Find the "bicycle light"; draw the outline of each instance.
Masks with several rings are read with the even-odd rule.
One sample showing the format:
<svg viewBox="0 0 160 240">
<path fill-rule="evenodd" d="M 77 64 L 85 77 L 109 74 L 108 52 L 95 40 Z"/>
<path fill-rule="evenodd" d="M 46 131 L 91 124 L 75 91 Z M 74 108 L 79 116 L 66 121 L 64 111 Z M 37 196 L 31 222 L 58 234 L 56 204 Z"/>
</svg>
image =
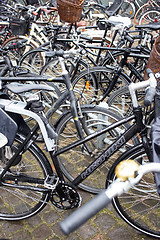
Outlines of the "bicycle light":
<svg viewBox="0 0 160 240">
<path fill-rule="evenodd" d="M 129 159 L 127 160 L 125 160 L 119 163 L 115 169 L 116 176 L 122 181 L 125 181 L 129 179 L 127 178 L 135 178 L 136 174 L 136 171 L 137 173 L 139 169 L 139 165 L 136 161 Z"/>
</svg>

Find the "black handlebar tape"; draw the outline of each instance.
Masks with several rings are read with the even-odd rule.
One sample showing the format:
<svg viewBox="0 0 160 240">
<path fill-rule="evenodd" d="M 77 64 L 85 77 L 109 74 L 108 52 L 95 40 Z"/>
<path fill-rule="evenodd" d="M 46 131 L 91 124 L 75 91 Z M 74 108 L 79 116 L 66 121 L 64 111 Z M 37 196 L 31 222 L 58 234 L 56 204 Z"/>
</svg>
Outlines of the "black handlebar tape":
<svg viewBox="0 0 160 240">
<path fill-rule="evenodd" d="M 146 90 L 146 93 L 144 101 L 144 105 L 147 106 L 151 105 L 152 102 L 156 93 L 156 89 L 154 87 L 150 87 L 150 88 Z"/>
<path fill-rule="evenodd" d="M 64 233 L 64 234 L 68 235 L 72 232 L 78 228 L 88 220 L 96 214 L 105 207 L 111 202 L 111 199 L 107 197 L 105 191 L 103 191 L 91 200 L 89 201 L 65 219 L 59 223 L 61 228 Z"/>
</svg>

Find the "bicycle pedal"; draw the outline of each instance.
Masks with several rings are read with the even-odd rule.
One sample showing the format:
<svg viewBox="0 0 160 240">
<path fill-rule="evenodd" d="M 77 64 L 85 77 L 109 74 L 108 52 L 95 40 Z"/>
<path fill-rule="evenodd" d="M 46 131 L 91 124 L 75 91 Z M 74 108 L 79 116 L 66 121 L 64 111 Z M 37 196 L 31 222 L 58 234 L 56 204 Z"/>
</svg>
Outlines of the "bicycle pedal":
<svg viewBox="0 0 160 240">
<path fill-rule="evenodd" d="M 45 180 L 44 183 L 44 185 L 46 188 L 54 190 L 56 187 L 59 181 L 59 179 L 56 175 L 50 176 L 48 175 Z"/>
</svg>

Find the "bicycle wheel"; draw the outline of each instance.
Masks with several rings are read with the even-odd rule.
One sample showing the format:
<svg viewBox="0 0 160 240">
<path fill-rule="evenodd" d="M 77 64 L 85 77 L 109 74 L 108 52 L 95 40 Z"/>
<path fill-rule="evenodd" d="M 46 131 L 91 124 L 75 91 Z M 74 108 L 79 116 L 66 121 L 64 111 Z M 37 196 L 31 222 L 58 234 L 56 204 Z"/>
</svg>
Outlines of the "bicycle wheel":
<svg viewBox="0 0 160 240">
<path fill-rule="evenodd" d="M 129 192 L 125 193 L 120 196 L 113 199 L 113 205 L 116 210 L 122 219 L 128 224 L 137 230 L 150 236 L 160 238 L 160 230 L 159 226 L 160 216 L 160 205 L 159 196 L 156 187 L 153 173 L 147 173 L 142 179 L 139 184 L 135 185 L 134 187 L 129 190 Z M 138 162 L 145 164 L 148 160 L 145 152 L 141 144 L 134 149 L 134 148 L 127 153 L 123 155 L 117 160 L 117 165 L 121 161 L 128 159 L 132 159 Z M 112 168 L 112 174 L 110 178 L 111 182 L 115 179 L 115 174 Z"/>
<path fill-rule="evenodd" d="M 34 73 L 39 74 L 42 68 L 45 64 L 46 60 L 45 53 L 45 51 L 40 49 L 34 49 L 29 51 L 23 55 L 22 56 L 19 61 L 19 66 L 28 71 L 32 73 Z"/>
<path fill-rule="evenodd" d="M 55 58 L 46 63 L 42 69 L 40 73 L 40 75 L 44 76 L 48 76 L 46 77 L 50 78 L 62 77 L 62 71 L 60 63 L 59 58 L 55 57 Z M 67 70 L 70 74 L 70 76 L 71 78 L 81 71 L 87 68 L 88 65 L 83 61 L 81 61 L 78 63 L 78 67 L 79 68 L 75 69 L 76 61 L 76 59 L 68 58 L 65 62 Z M 62 93 L 65 89 L 66 91 L 66 85 L 64 83 L 56 82 L 55 83 L 57 86 L 61 91 Z"/>
<path fill-rule="evenodd" d="M 137 11 L 135 14 L 134 19 L 134 24 L 136 25 L 137 24 L 138 26 L 139 22 L 139 21 L 141 17 L 146 11 L 150 10 L 150 6 L 151 7 L 147 2 L 146 4 L 142 5 Z"/>
<path fill-rule="evenodd" d="M 113 67 L 107 66 L 105 67 L 99 66 L 97 67 L 90 68 L 88 69 L 83 71 L 78 75 L 74 78 L 72 84 L 77 95 L 77 99 L 78 97 L 82 103 L 87 103 L 85 102 L 91 103 L 100 101 L 103 95 L 112 81 L 113 75 L 115 72 L 115 68 Z M 120 73 L 117 81 L 111 92 L 112 92 L 123 86 L 128 85 L 130 80 L 124 73 Z"/>
<path fill-rule="evenodd" d="M 5 183 L 5 186 L 1 184 L 0 189 L 0 220 L 21 220 L 32 216 L 42 210 L 48 201 L 50 195 L 49 191 L 47 192 L 37 191 L 30 188 L 35 187 L 44 188 L 44 180 L 46 176 L 52 174 L 52 170 L 48 161 L 40 149 L 35 144 L 31 144 L 27 150 L 21 155 L 17 158 L 17 162 L 9 169 L 3 178 L 3 183 Z M 24 137 L 18 135 L 10 149 L 10 147 L 5 147 L 0 149 L 0 171 L 4 168 L 11 157 L 15 153 L 18 148 L 18 145 L 24 141 Z M 25 186 L 24 188 L 21 186 Z"/>
<path fill-rule="evenodd" d="M 129 127 L 129 124 L 125 124 L 113 129 L 102 135 L 87 142 L 90 152 L 85 149 L 87 148 L 83 145 L 78 146 L 56 157 L 58 162 L 59 160 L 60 167 L 65 176 L 71 181 L 76 177 L 88 166 L 108 147 Z M 84 105 L 80 111 L 80 119 L 83 132 L 85 137 L 107 127 L 112 123 L 116 122 L 121 119 L 116 113 L 108 109 L 92 105 Z M 118 155 L 125 151 L 131 146 L 139 142 L 136 136 L 123 147 L 119 149 L 117 149 L 117 153 L 110 158 L 82 182 L 79 186 L 82 189 L 92 193 L 98 193 L 102 189 L 104 189 L 104 184 L 107 173 Z M 58 137 L 57 144 L 59 148 L 65 147 L 79 139 L 77 131 L 75 127 L 74 121 L 71 113 L 69 111 L 62 115 L 57 125 L 55 126 Z"/>
<path fill-rule="evenodd" d="M 114 92 L 113 93 L 108 99 L 107 101 L 108 105 L 113 107 L 121 116 L 128 116 L 132 114 L 133 114 L 133 108 L 132 101 L 130 96 L 130 92 L 129 91 L 128 86 L 125 86 L 121 88 Z M 137 98 L 140 105 L 143 105 L 145 95 L 145 91 L 143 90 L 139 90 L 137 93 Z"/>
<path fill-rule="evenodd" d="M 13 65 L 18 65 L 20 59 L 23 55 L 26 52 L 37 47 L 37 45 L 34 41 L 30 41 L 30 43 L 27 43 L 27 37 L 23 36 L 19 36 L 15 37 L 12 37 L 6 40 L 2 45 L 2 47 L 5 47 L 10 46 L 10 47 L 15 45 L 18 47 L 16 48 L 12 48 L 14 49 L 9 51 L 10 55 L 10 59 L 11 57 L 12 61 L 14 61 Z"/>
<path fill-rule="evenodd" d="M 126 17 L 133 18 L 135 14 L 136 10 L 135 12 L 135 7 L 133 3 L 129 1 L 125 0 L 124 1 L 119 11 L 119 14 L 124 17 Z"/>
<path fill-rule="evenodd" d="M 27 52 L 23 55 L 19 61 L 19 65 L 30 72 L 38 74 L 41 74 L 41 72 L 43 68 L 49 61 L 49 60 L 54 57 L 48 57 L 47 54 L 50 50 L 52 53 L 53 49 L 50 49 L 50 47 L 49 43 L 42 44 L 39 48 L 33 49 Z M 56 45 L 55 43 L 55 47 L 54 50 L 57 50 L 65 48 L 63 43 L 58 43 L 58 41 Z"/>
<path fill-rule="evenodd" d="M 150 10 L 144 13 L 141 17 L 139 21 L 140 26 L 141 25 L 145 25 L 150 23 L 151 22 L 159 22 L 160 18 L 160 11 L 159 11 L 155 9 L 156 10 L 152 9 L 154 10 Z"/>
</svg>

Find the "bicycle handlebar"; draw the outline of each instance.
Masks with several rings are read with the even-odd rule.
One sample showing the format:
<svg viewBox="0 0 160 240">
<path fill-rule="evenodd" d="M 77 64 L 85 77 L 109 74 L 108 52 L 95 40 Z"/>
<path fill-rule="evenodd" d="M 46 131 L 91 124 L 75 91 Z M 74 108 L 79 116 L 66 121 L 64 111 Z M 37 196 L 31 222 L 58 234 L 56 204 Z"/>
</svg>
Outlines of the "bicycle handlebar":
<svg viewBox="0 0 160 240">
<path fill-rule="evenodd" d="M 148 164 L 137 166 L 139 169 L 137 173 L 136 168 L 134 170 L 134 175 L 137 174 L 137 176 L 135 177 L 130 177 L 128 173 L 129 171 L 130 173 L 130 169 L 132 169 L 130 165 L 128 165 L 128 170 L 126 169 L 127 174 L 128 174 L 128 178 L 126 181 L 122 182 L 119 178 L 114 181 L 108 188 L 89 201 L 80 208 L 74 212 L 69 216 L 67 218 L 60 222 L 60 226 L 64 234 L 68 235 L 75 230 L 96 214 L 110 203 L 115 196 L 118 196 L 127 191 L 133 186 L 138 183 L 141 179 L 143 175 L 149 172 L 160 172 L 160 163 L 148 163 Z M 135 165 L 135 162 L 132 160 L 128 160 L 134 162 Z M 133 172 L 132 170 L 132 174 L 133 176 Z M 125 162 L 127 161 L 122 161 Z"/>
<path fill-rule="evenodd" d="M 153 73 L 152 74 L 152 70 L 148 68 L 146 71 L 147 75 L 148 74 L 150 81 L 150 87 L 146 89 L 146 93 L 144 101 L 144 105 L 146 106 L 150 106 L 153 100 L 156 93 L 156 87 L 155 89 L 156 85 L 156 80 Z"/>
</svg>

